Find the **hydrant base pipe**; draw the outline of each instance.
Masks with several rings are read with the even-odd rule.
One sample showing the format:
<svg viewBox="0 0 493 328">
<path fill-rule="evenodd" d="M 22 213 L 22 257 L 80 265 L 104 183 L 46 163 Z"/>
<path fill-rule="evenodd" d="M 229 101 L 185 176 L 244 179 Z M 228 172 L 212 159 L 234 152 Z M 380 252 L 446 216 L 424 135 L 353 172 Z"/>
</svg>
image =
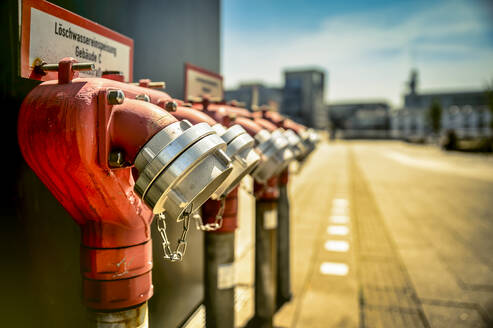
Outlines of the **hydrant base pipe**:
<svg viewBox="0 0 493 328">
<path fill-rule="evenodd" d="M 234 270 L 229 269 L 234 266 L 235 238 L 235 232 L 227 233 L 205 233 L 204 240 L 204 259 L 205 263 L 204 274 L 204 303 L 206 311 L 206 328 L 230 328 L 234 327 L 235 316 L 234 301 L 234 297 L 235 287 L 225 280 L 234 279 Z M 224 277 L 224 275 L 229 275 L 233 273 L 233 277 Z"/>
<path fill-rule="evenodd" d="M 147 302 L 144 303 L 131 308 L 123 310 L 111 312 L 99 312 L 95 310 L 88 309 L 87 315 L 89 324 L 88 327 L 93 328 L 148 328 L 148 309 Z"/>
<path fill-rule="evenodd" d="M 273 177 L 268 180 L 266 184 L 254 183 L 254 191 L 256 196 L 255 223 L 255 280 L 254 291 L 255 306 L 254 315 L 248 324 L 248 327 L 273 328 L 273 317 L 276 311 L 276 290 L 277 284 L 276 280 L 277 264 L 277 209 L 279 196 L 278 185 L 278 177 Z"/>
<path fill-rule="evenodd" d="M 277 287 L 276 308 L 277 310 L 281 308 L 283 304 L 290 301 L 292 297 L 290 275 L 290 208 L 287 188 L 288 176 L 287 168 L 281 175 L 279 186 L 278 220 L 277 259 L 278 264 L 277 269 Z"/>
<path fill-rule="evenodd" d="M 277 230 L 272 222 L 275 217 L 277 220 L 277 201 L 267 200 L 256 200 L 255 236 L 255 305 L 254 316 L 249 323 L 249 327 L 269 328 L 273 328 L 273 317 L 276 311 L 276 269 L 277 265 L 276 261 L 276 257 Z"/>
<path fill-rule="evenodd" d="M 206 328 L 230 328 L 234 327 L 235 321 L 234 297 L 235 283 L 234 261 L 235 259 L 235 231 L 237 227 L 237 220 L 238 200 L 237 196 L 238 190 L 238 186 L 228 194 L 224 201 L 224 211 L 222 215 L 223 220 L 222 225 L 218 230 L 206 232 L 204 240 L 205 245 L 204 250 L 204 303 L 206 311 Z M 209 200 L 203 206 L 202 211 L 204 224 L 210 223 L 214 221 L 221 208 L 221 201 Z"/>
</svg>

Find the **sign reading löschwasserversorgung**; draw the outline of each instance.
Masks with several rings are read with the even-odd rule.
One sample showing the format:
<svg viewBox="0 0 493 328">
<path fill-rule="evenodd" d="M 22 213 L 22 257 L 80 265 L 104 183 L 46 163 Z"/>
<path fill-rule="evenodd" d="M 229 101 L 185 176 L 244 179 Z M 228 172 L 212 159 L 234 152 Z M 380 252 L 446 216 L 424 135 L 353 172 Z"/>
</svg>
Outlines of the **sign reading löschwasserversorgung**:
<svg viewBox="0 0 493 328">
<path fill-rule="evenodd" d="M 101 76 L 102 71 L 118 71 L 123 73 L 124 79 L 128 81 L 132 81 L 133 51 L 133 40 L 93 22 L 83 18 L 68 11 L 45 1 L 22 0 L 21 47 L 21 76 L 27 78 L 31 77 L 33 65 L 41 61 L 48 63 L 58 63 L 63 57 L 73 57 L 79 62 L 89 62 L 95 65 L 96 70 L 80 72 L 80 76 Z M 50 73 L 40 79 L 45 80 L 56 78 L 57 77 Z"/>
</svg>

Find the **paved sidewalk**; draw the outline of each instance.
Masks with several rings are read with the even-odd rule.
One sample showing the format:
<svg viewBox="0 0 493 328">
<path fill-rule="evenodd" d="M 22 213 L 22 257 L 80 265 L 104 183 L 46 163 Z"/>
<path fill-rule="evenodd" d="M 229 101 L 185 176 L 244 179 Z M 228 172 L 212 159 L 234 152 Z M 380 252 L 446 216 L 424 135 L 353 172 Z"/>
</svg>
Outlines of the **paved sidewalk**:
<svg viewBox="0 0 493 328">
<path fill-rule="evenodd" d="M 386 141 L 323 142 L 299 171 L 290 175 L 290 183 L 292 256 L 291 265 L 293 299 L 276 314 L 275 327 L 493 327 L 493 157 L 458 153 L 445 153 L 433 148 Z M 253 200 L 248 192 L 249 184 L 247 180 L 240 193 L 240 230 L 237 235 L 236 273 L 238 284 L 236 289 L 237 327 L 244 326 L 253 313 L 253 246 L 252 242 Z"/>
<path fill-rule="evenodd" d="M 352 205 L 349 196 L 349 175 L 347 149 L 343 146 L 330 146 L 324 142 L 309 159 L 297 175 L 291 175 L 290 186 L 290 195 L 292 210 L 292 251 L 293 260 L 292 269 L 294 298 L 292 302 L 284 306 L 275 318 L 275 325 L 279 327 L 357 327 L 359 322 L 358 305 L 357 274 L 355 255 L 353 226 L 350 213 Z"/>
<path fill-rule="evenodd" d="M 293 178 L 290 188 L 293 211 L 293 280 L 294 299 L 277 314 L 276 325 L 282 327 L 493 327 L 493 198 L 493 172 L 492 157 L 458 153 L 445 153 L 430 147 L 421 147 L 398 142 L 356 142 L 323 143 L 298 175 Z M 343 203 L 347 203 L 347 236 L 342 236 L 344 229 L 327 230 L 337 216 Z M 343 245 L 337 241 L 348 241 L 349 249 L 344 252 L 335 250 Z"/>
</svg>

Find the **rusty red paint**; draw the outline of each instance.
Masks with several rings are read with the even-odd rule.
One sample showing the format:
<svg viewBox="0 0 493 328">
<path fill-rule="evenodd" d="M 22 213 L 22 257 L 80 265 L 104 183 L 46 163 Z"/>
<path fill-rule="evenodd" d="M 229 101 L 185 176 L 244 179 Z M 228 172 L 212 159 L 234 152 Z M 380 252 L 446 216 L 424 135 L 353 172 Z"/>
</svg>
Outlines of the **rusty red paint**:
<svg viewBox="0 0 493 328">
<path fill-rule="evenodd" d="M 150 225 L 153 217 L 151 209 L 146 206 L 133 190 L 134 180 L 131 163 L 140 147 L 162 128 L 176 121 L 171 115 L 150 103 L 127 99 L 120 105 L 110 105 L 106 103 L 106 91 L 117 88 L 129 93 L 136 92 L 130 85 L 100 78 L 81 78 L 70 80 L 44 82 L 31 91 L 27 96 L 21 106 L 18 123 L 18 138 L 21 151 L 27 163 L 60 202 L 81 228 L 82 255 L 81 260 L 84 276 L 84 288 L 85 302 L 88 306 L 98 309 L 112 309 L 137 305 L 149 299 L 152 294 L 151 270 Z M 129 164 L 117 169 L 109 168 L 107 162 L 108 152 L 116 148 L 123 152 Z M 131 266 L 137 268 L 121 275 L 120 267 L 116 267 L 101 276 L 100 267 L 105 264 L 129 263 L 129 259 L 133 259 Z M 68 58 L 61 61 L 59 76 L 70 76 L 69 72 L 62 72 L 73 59 Z"/>
</svg>

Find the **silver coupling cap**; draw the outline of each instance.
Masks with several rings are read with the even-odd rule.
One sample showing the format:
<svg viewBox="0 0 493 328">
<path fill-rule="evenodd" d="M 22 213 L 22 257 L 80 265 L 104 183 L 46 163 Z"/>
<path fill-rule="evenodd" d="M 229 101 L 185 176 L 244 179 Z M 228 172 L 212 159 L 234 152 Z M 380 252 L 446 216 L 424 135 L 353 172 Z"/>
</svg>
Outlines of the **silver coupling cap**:
<svg viewBox="0 0 493 328">
<path fill-rule="evenodd" d="M 155 214 L 166 212 L 167 217 L 180 221 L 185 210 L 192 212 L 199 208 L 215 191 L 224 181 L 232 171 L 231 161 L 224 151 L 226 150 L 226 144 L 207 123 L 192 125 L 187 119 L 172 124 L 163 129 L 151 138 L 138 153 L 135 162 L 135 166 L 139 173 L 134 189 L 137 193 L 153 210 Z"/>
<path fill-rule="evenodd" d="M 306 150 L 300 138 L 294 131 L 289 129 L 284 132 L 285 137 L 287 138 L 291 149 L 296 159 L 299 159 Z"/>
<path fill-rule="evenodd" d="M 293 153 L 289 147 L 288 139 L 283 135 L 284 131 L 283 129 L 279 129 L 270 133 L 264 129 L 255 135 L 255 139 L 258 145 L 258 149 L 261 153 L 261 161 L 254 171 L 252 175 L 259 183 L 264 183 L 271 177 L 282 172 L 294 157 Z"/>
<path fill-rule="evenodd" d="M 232 160 L 232 172 L 213 194 L 211 198 L 216 199 L 220 199 L 224 197 L 238 185 L 243 177 L 252 172 L 260 161 L 260 156 L 255 150 L 255 140 L 239 125 L 234 125 L 227 129 L 223 125 L 217 124 L 212 127 L 223 140 L 227 144 L 226 153 Z"/>
</svg>

